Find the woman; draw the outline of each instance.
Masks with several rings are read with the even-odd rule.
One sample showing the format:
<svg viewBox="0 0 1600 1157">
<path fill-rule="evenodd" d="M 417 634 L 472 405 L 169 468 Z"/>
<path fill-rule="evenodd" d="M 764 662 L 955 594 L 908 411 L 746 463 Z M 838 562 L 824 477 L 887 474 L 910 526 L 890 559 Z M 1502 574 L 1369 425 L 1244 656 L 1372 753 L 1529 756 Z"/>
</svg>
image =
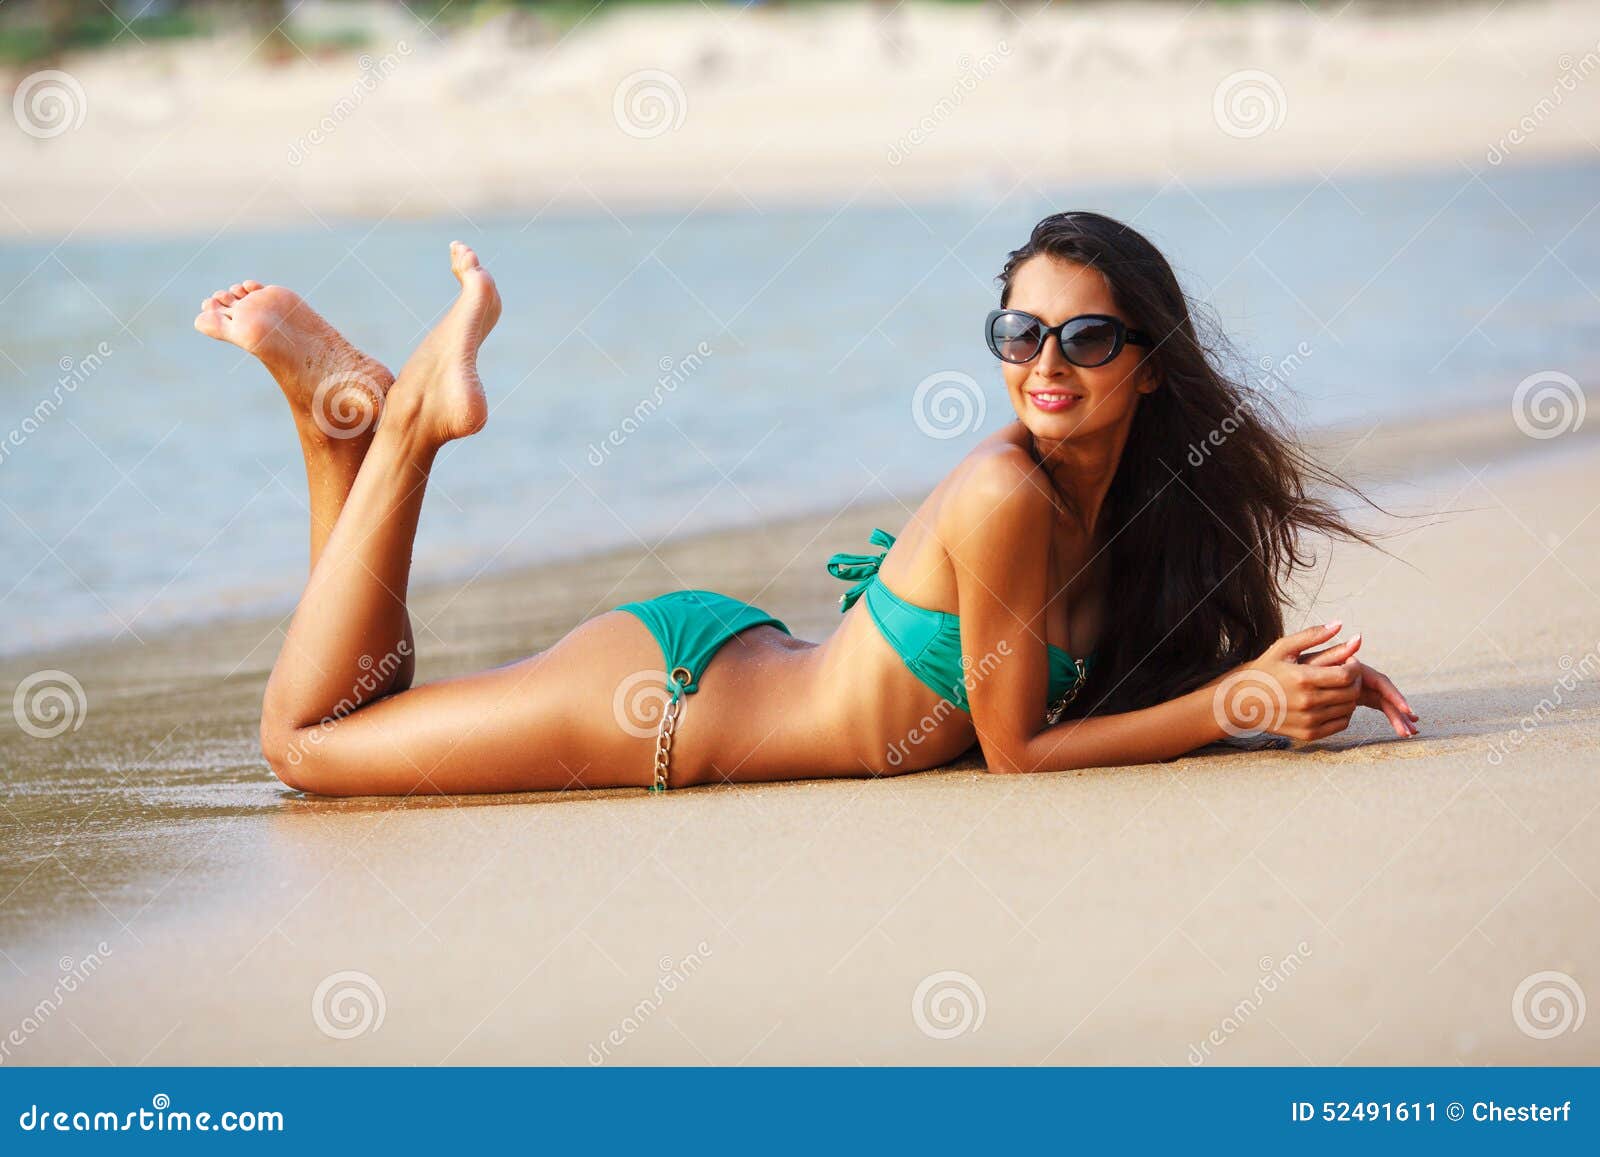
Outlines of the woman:
<svg viewBox="0 0 1600 1157">
<path fill-rule="evenodd" d="M 820 645 L 796 639 L 771 615 L 722 595 L 688 591 L 618 608 L 580 625 L 547 651 L 508 666 L 415 688 L 406 593 L 412 546 L 430 468 L 443 443 L 475 433 L 489 416 L 475 355 L 501 313 L 494 281 L 467 246 L 451 246 L 460 297 L 396 377 L 351 346 L 290 290 L 246 281 L 205 301 L 195 327 L 259 356 L 289 398 L 305 453 L 312 510 L 311 575 L 265 693 L 261 732 L 266 761 L 289 787 L 330 796 L 673 786 L 899 773 L 946 764 L 978 742 L 992 772 L 1044 771 L 1159 761 L 1255 728 L 1310 741 L 1344 730 L 1358 705 L 1382 710 L 1397 736 L 1414 735 L 1416 716 L 1390 680 L 1354 658 L 1361 637 L 1332 645 L 1338 622 L 1281 637 L 1283 584 L 1308 560 L 1297 547 L 1305 531 L 1361 538 L 1309 485 L 1331 482 L 1210 363 L 1167 261 L 1133 229 L 1091 213 L 1047 217 L 1003 268 L 1001 303 L 986 331 L 1019 420 L 981 442 L 929 495 L 897 539 L 876 532 L 880 553 L 835 556 L 829 570 L 852 582 L 838 631 Z M 1187 460 L 1192 445 L 1206 445 L 1200 466 Z"/>
</svg>

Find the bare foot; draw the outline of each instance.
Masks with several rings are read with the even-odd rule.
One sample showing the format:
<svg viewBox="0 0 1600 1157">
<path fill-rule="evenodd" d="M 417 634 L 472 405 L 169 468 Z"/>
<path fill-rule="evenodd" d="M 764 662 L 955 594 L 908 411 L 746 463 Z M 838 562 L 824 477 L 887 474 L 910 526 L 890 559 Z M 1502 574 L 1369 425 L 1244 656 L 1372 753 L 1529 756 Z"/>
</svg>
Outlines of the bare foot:
<svg viewBox="0 0 1600 1157">
<path fill-rule="evenodd" d="M 317 440 L 353 441 L 369 435 L 382 407 L 384 396 L 394 379 L 385 366 L 356 349 L 292 290 L 245 280 L 204 300 L 194 326 L 200 333 L 237 346 L 259 358 L 279 384 L 289 402 L 302 436 Z"/>
<path fill-rule="evenodd" d="M 451 268 L 462 290 L 448 312 L 403 366 L 390 395 L 395 407 L 404 406 L 428 440 L 440 443 L 474 434 L 487 422 L 488 408 L 476 365 L 478 349 L 501 315 L 501 302 L 492 276 L 482 268 L 474 251 L 460 241 L 451 243 Z"/>
</svg>

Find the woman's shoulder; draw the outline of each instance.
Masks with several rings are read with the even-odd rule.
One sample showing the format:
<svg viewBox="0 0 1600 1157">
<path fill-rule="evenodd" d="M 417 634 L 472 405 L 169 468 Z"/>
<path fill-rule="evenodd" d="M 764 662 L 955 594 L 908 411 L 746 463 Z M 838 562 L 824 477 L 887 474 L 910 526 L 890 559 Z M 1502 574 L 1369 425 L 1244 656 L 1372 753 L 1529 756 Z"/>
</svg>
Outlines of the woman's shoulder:
<svg viewBox="0 0 1600 1157">
<path fill-rule="evenodd" d="M 981 528 L 999 531 L 1048 523 L 1054 512 L 1054 499 L 1048 483 L 1019 433 L 1008 426 L 985 439 L 962 460 L 946 479 L 946 498 L 940 505 L 940 532 L 947 544 L 969 538 Z"/>
</svg>

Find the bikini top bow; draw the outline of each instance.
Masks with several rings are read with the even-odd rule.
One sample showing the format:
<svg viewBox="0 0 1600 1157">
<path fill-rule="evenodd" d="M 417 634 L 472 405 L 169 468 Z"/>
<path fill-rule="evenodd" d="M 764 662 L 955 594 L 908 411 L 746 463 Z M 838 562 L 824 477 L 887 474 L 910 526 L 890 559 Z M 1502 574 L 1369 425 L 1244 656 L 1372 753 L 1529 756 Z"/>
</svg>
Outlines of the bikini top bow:
<svg viewBox="0 0 1600 1157">
<path fill-rule="evenodd" d="M 896 541 L 894 536 L 879 528 L 873 528 L 870 537 L 871 543 L 884 548 L 882 552 L 875 554 L 836 553 L 827 561 L 827 570 L 834 578 L 855 583 L 840 599 L 841 614 L 848 611 L 877 578 L 880 567 L 888 551 Z"/>
</svg>

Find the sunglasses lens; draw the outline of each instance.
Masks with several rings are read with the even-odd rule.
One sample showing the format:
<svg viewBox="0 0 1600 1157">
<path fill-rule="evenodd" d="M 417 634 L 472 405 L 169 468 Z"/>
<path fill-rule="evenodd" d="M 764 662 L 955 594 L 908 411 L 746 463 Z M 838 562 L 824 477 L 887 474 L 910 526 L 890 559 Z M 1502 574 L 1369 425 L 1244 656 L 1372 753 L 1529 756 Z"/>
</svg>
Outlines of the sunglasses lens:
<svg viewBox="0 0 1600 1157">
<path fill-rule="evenodd" d="M 1021 313 L 1001 313 L 991 324 L 991 339 L 994 352 L 1004 361 L 1016 363 L 1026 362 L 1037 354 L 1042 343 L 1042 328 L 1037 319 Z"/>
<path fill-rule="evenodd" d="M 1100 318 L 1087 317 L 1061 331 L 1061 346 L 1072 365 L 1097 366 L 1109 362 L 1117 350 L 1117 326 Z"/>
<path fill-rule="evenodd" d="M 1115 325 L 1110 320 L 1087 318 L 1068 325 L 1061 335 L 1063 350 L 1068 360 L 1077 366 L 1094 367 L 1108 362 L 1116 351 L 1117 333 Z"/>
</svg>

